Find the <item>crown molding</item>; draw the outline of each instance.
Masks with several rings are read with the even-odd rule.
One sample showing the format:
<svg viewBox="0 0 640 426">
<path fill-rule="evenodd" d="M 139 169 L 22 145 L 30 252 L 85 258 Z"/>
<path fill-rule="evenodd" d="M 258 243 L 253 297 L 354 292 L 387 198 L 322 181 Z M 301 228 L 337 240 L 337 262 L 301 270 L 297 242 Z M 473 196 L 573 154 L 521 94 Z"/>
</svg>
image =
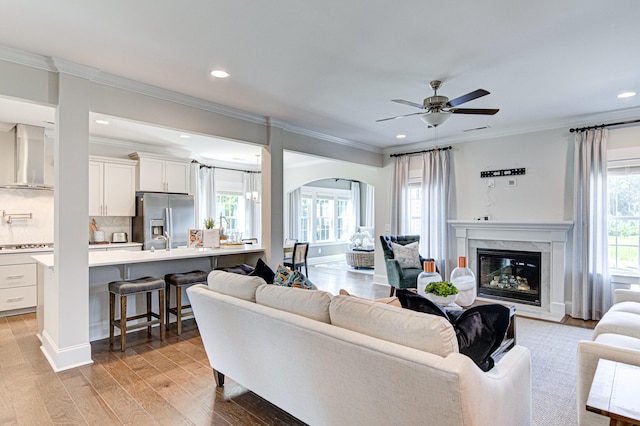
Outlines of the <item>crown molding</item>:
<svg viewBox="0 0 640 426">
<path fill-rule="evenodd" d="M 90 136 L 89 143 L 93 145 L 102 145 L 110 148 L 115 147 L 119 147 L 127 150 L 131 152 L 141 152 L 148 153 L 152 155 L 166 156 L 168 155 L 188 159 L 191 155 L 190 151 L 178 148 L 176 146 L 168 144 L 160 144 L 156 142 L 148 143 L 133 141 L 119 140 L 107 138 Z"/>
<path fill-rule="evenodd" d="M 266 125 L 266 117 L 218 104 L 198 98 L 147 84 L 111 74 L 100 72 L 93 81 L 96 83 L 141 94 L 159 99 L 164 100 L 231 117 L 259 124 Z"/>
<path fill-rule="evenodd" d="M 44 56 L 4 46 L 0 46 L 0 60 L 2 60 L 32 67 L 51 72 L 55 72 L 57 71 L 50 59 Z"/>
<path fill-rule="evenodd" d="M 271 117 L 270 123 L 274 126 L 279 127 L 289 132 L 322 140 L 329 142 L 338 144 L 379 154 L 383 153 L 382 149 L 358 142 L 344 139 L 329 135 L 319 132 L 291 125 L 286 122 L 272 118 Z"/>
<path fill-rule="evenodd" d="M 96 68 L 87 66 L 60 58 L 52 57 L 51 60 L 56 69 L 59 73 L 68 74 L 72 75 L 92 81 L 100 74 L 100 70 Z"/>
</svg>

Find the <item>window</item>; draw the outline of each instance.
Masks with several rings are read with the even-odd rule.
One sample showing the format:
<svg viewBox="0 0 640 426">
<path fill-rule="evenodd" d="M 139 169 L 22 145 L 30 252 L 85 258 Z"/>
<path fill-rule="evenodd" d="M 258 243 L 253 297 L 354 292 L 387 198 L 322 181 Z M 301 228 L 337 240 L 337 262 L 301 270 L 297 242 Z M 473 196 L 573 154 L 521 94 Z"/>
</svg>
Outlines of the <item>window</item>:
<svg viewBox="0 0 640 426">
<path fill-rule="evenodd" d="M 243 194 L 229 191 L 221 191 L 216 193 L 216 211 L 225 218 L 220 225 L 224 227 L 227 230 L 239 231 L 243 229 L 243 223 L 242 225 L 240 212 L 243 212 Z"/>
<path fill-rule="evenodd" d="M 410 213 L 409 233 L 415 235 L 421 235 L 421 227 L 422 205 L 421 207 L 422 192 L 421 183 L 411 183 L 409 186 L 409 215 Z"/>
<path fill-rule="evenodd" d="M 355 221 L 353 217 L 353 202 L 351 198 L 351 191 L 342 189 L 302 187 L 301 192 L 300 233 L 298 238 L 302 241 L 316 242 L 333 242 L 346 241 L 355 230 Z"/>
<path fill-rule="evenodd" d="M 608 168 L 608 236 L 609 262 L 610 268 L 640 272 L 640 164 L 634 166 L 612 167 Z"/>
<path fill-rule="evenodd" d="M 299 239 L 302 241 L 309 241 L 309 231 L 313 201 L 312 197 L 304 193 L 301 198 L 300 226 L 300 230 Z"/>
</svg>

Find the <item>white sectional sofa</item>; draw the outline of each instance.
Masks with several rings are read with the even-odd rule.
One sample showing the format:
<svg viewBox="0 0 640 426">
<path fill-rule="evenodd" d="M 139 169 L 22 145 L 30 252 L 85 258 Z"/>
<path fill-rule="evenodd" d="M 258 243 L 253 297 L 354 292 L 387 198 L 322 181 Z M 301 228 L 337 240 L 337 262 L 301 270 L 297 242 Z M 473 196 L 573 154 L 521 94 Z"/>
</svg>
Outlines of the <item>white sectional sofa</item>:
<svg viewBox="0 0 640 426">
<path fill-rule="evenodd" d="M 617 289 L 614 294 L 614 304 L 598 323 L 594 330 L 592 340 L 579 342 L 577 352 L 577 404 L 579 425 L 583 426 L 592 425 L 609 425 L 610 418 L 586 411 L 586 403 L 595 372 L 599 359 L 605 359 L 640 366 L 640 291 Z"/>
<path fill-rule="evenodd" d="M 529 350 L 517 345 L 504 355 L 489 372 L 484 372 L 468 357 L 459 353 L 455 332 L 447 319 L 349 296 L 334 296 L 325 292 L 268 285 L 260 278 L 212 271 L 207 285 L 196 285 L 187 290 L 206 352 L 219 385 L 223 385 L 225 375 L 306 423 L 313 425 L 459 425 L 524 426 L 531 423 L 531 363 Z"/>
</svg>

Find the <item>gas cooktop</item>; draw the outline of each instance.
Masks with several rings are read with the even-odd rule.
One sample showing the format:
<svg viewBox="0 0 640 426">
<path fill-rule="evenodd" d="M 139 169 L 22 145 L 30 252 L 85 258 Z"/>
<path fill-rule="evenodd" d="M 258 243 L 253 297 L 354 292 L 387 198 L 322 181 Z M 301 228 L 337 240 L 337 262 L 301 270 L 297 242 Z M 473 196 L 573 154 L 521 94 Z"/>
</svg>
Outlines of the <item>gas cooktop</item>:
<svg viewBox="0 0 640 426">
<path fill-rule="evenodd" d="M 30 243 L 26 244 L 18 244 L 4 245 L 0 245 L 0 251 L 11 250 L 15 250 L 36 249 L 40 249 L 53 248 L 53 243 Z"/>
</svg>

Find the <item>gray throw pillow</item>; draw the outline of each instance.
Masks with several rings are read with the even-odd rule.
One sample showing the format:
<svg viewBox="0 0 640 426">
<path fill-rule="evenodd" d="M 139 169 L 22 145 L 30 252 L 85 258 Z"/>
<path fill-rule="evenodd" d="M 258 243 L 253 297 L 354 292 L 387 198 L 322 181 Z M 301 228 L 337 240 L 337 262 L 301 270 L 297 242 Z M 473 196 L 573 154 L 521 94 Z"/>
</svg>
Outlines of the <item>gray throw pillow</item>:
<svg viewBox="0 0 640 426">
<path fill-rule="evenodd" d="M 422 268 L 419 255 L 419 242 L 416 242 L 405 245 L 404 246 L 396 243 L 391 242 L 392 250 L 393 248 L 394 257 L 399 263 L 401 268 Z"/>
</svg>

